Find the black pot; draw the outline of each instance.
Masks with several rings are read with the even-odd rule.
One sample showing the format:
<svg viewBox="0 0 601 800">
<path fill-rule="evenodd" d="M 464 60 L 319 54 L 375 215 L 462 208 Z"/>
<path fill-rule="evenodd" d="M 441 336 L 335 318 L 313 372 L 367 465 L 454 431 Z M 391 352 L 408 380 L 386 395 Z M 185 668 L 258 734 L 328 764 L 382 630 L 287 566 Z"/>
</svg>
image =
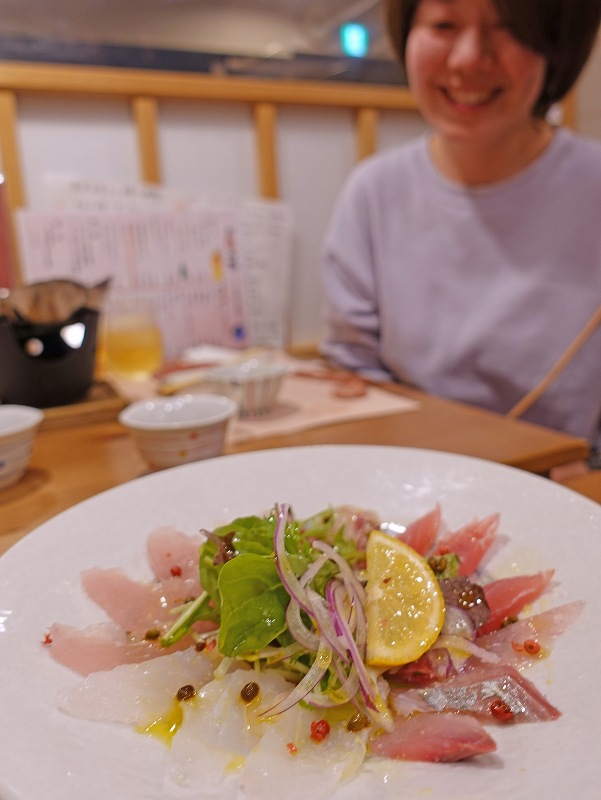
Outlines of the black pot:
<svg viewBox="0 0 601 800">
<path fill-rule="evenodd" d="M 82 307 L 68 319 L 58 323 L 35 324 L 24 322 L 11 322 L 5 317 L 0 317 L 0 402 L 43 407 L 66 405 L 82 399 L 93 383 L 99 311 Z"/>
</svg>

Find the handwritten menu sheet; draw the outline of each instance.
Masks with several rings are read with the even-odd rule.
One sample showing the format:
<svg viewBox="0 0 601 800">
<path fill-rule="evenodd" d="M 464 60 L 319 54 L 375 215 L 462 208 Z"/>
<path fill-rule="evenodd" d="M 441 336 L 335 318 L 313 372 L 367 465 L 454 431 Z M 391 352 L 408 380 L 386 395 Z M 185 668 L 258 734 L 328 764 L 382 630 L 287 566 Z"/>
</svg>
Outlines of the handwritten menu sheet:
<svg viewBox="0 0 601 800">
<path fill-rule="evenodd" d="M 292 252 L 292 224 L 290 210 L 284 204 L 262 200 L 216 199 L 144 185 L 119 185 L 57 177 L 47 181 L 47 209 L 18 211 L 16 222 L 25 282 L 68 276 L 89 286 L 110 276 L 113 296 L 152 302 L 164 333 L 166 357 L 175 358 L 186 348 L 200 343 L 243 348 L 254 344 L 282 348 L 287 342 L 288 299 Z"/>
</svg>

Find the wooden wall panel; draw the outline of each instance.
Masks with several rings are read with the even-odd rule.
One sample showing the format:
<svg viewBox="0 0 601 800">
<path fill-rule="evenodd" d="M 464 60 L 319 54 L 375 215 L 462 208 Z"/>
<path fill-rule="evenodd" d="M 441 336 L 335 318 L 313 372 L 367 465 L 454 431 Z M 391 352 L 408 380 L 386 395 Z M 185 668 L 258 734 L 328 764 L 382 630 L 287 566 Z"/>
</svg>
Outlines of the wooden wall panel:
<svg viewBox="0 0 601 800">
<path fill-rule="evenodd" d="M 158 113 L 158 103 L 155 98 L 138 96 L 132 99 L 132 112 L 137 131 L 139 151 L 140 175 L 141 182 L 161 184 L 161 178 L 160 159 L 158 141 L 158 128 L 159 124 Z"/>
</svg>

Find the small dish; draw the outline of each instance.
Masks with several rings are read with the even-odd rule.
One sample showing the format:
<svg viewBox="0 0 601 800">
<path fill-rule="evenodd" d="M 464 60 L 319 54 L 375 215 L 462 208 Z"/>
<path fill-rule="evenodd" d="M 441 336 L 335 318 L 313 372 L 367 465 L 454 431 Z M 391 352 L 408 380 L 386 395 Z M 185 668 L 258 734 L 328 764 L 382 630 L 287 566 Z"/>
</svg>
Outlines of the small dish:
<svg viewBox="0 0 601 800">
<path fill-rule="evenodd" d="M 230 398 L 213 394 L 197 394 L 137 401 L 124 409 L 119 415 L 119 422 L 128 429 L 141 454 L 152 469 L 162 469 L 218 456 L 223 453 L 228 423 L 237 414 L 238 405 Z"/>
<path fill-rule="evenodd" d="M 205 373 L 203 384 L 208 390 L 217 392 L 233 399 L 239 405 L 239 413 L 241 417 L 257 417 L 270 412 L 274 406 L 287 370 L 286 366 L 282 364 L 252 360 L 238 364 L 226 365 L 209 370 Z"/>
<path fill-rule="evenodd" d="M 44 416 L 42 411 L 36 408 L 22 405 L 8 404 L 0 406 L 0 491 L 18 482 L 25 472 L 29 464 L 34 440 L 38 428 Z"/>
</svg>

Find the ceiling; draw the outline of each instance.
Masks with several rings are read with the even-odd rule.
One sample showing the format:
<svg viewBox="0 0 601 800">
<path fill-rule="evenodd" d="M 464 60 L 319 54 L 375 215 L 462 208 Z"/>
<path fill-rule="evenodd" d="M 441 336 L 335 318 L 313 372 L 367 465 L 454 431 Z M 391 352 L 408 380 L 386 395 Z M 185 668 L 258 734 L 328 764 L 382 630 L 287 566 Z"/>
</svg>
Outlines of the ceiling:
<svg viewBox="0 0 601 800">
<path fill-rule="evenodd" d="M 282 45 L 282 51 L 302 51 L 322 55 L 340 55 L 339 28 L 344 21 L 359 21 L 367 26 L 370 38 L 370 56 L 376 58 L 390 55 L 388 43 L 382 27 L 383 0 L 143 0 L 38 0 L 0 0 L 0 35 L 7 36 L 27 35 L 50 39 L 105 42 L 189 49 L 195 35 L 201 51 L 207 44 L 202 41 L 203 19 L 212 17 L 212 31 L 231 29 L 236 19 L 240 19 L 240 26 L 250 30 L 249 23 L 254 15 L 256 21 L 268 26 L 271 19 L 282 40 L 288 37 L 293 44 Z M 213 21 L 219 14 L 223 20 L 221 28 Z M 215 39 L 214 51 L 220 50 L 219 42 Z M 256 42 L 260 37 L 248 36 Z"/>
</svg>

